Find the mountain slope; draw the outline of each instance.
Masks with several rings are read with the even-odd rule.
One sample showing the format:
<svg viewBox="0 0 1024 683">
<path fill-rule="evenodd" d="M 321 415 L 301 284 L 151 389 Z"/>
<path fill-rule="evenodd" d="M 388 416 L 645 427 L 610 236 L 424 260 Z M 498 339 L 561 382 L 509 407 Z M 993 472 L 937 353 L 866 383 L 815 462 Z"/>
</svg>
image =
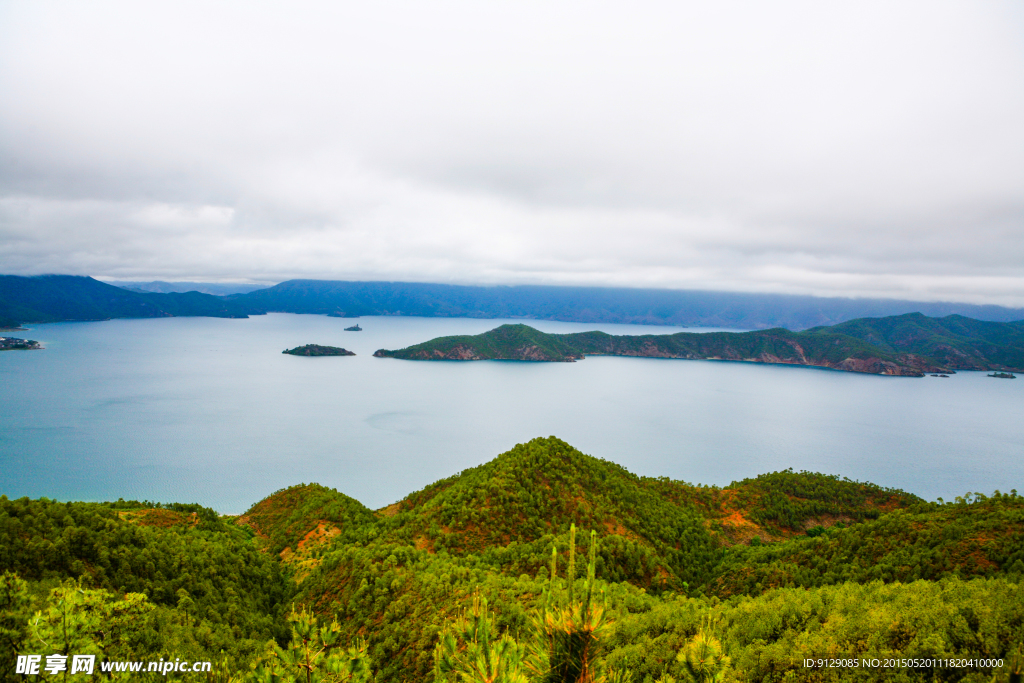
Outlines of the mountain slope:
<svg viewBox="0 0 1024 683">
<path fill-rule="evenodd" d="M 807 334 L 844 335 L 855 338 L 894 354 L 911 354 L 932 360 L 939 365 L 956 370 L 1021 369 L 1024 365 L 1024 321 L 997 323 L 977 320 L 954 314 L 943 318 L 929 318 L 917 312 L 900 316 L 854 320 L 830 327 L 807 330 Z"/>
<path fill-rule="evenodd" d="M 968 501 L 958 518 L 983 520 L 967 531 L 963 551 L 951 552 L 933 580 L 904 585 L 895 582 L 915 575 L 899 568 L 929 561 L 932 549 L 918 537 L 942 538 L 950 507 L 928 504 L 909 494 L 825 475 L 782 471 L 735 483 L 723 490 L 637 476 L 612 463 L 592 458 L 553 437 L 519 445 L 484 464 L 438 482 L 382 510 L 359 542 L 325 538 L 299 575 L 299 600 L 322 614 L 336 615 L 346 638 L 367 638 L 381 681 L 430 680 L 433 648 L 444 627 L 481 597 L 496 611 L 496 627 L 512 634 L 528 633 L 530 610 L 543 599 L 552 547 L 558 550 L 559 577 L 566 574 L 569 523 L 578 523 L 577 554 L 588 551 L 590 529 L 598 532 L 597 574 L 612 623 L 608 660 L 635 666 L 642 680 L 656 680 L 665 671 L 681 676 L 670 663 L 710 615 L 722 616 L 723 632 L 730 654 L 757 676 L 740 680 L 773 680 L 771 672 L 800 676 L 792 654 L 918 652 L 906 638 L 929 638 L 946 652 L 961 652 L 948 639 L 979 647 L 973 633 L 992 633 L 983 651 L 1000 653 L 1018 632 L 1022 605 L 1008 548 L 1016 542 L 1016 516 L 986 517 L 982 502 Z M 1006 537 L 995 553 L 1007 554 L 1003 564 L 978 572 L 972 552 L 988 535 Z M 949 610 L 962 610 L 971 626 L 949 635 L 956 626 Z M 286 494 L 279 507 L 302 506 L 303 494 Z M 979 607 L 992 598 L 1000 601 L 998 609 Z M 1021 506 L 1019 497 L 1010 496 L 1007 507 Z M 864 615 L 885 614 L 884 625 Z M 959 584 L 956 576 L 985 577 Z M 313 528 L 314 512 L 301 528 Z M 814 636 L 813 645 L 803 644 L 808 632 Z"/>
<path fill-rule="evenodd" d="M 908 582 L 921 579 L 937 579 L 950 576 L 993 576 L 1006 572 L 1024 578 L 1024 497 L 997 494 L 991 497 L 978 495 L 970 501 L 963 499 L 947 505 L 924 504 L 893 512 L 853 527 L 820 532 L 814 537 L 800 542 L 738 549 L 717 570 L 718 575 L 710 584 L 717 595 L 755 594 L 777 587 L 793 586 L 810 587 L 853 581 L 863 583 L 876 580 Z"/>
<path fill-rule="evenodd" d="M 1024 499 L 1017 495 L 969 496 L 948 504 L 926 503 L 907 493 L 827 475 L 785 470 L 715 488 L 635 475 L 551 437 L 521 444 L 482 465 L 437 482 L 376 513 L 338 491 L 310 483 L 276 491 L 234 521 L 197 505 L 0 500 L 0 655 L 31 652 L 66 612 L 80 618 L 76 604 L 89 600 L 89 615 L 109 627 L 95 631 L 104 660 L 154 660 L 171 652 L 183 659 L 213 661 L 213 678 L 225 680 L 258 666 L 267 675 L 267 639 L 288 648 L 287 610 L 309 611 L 339 633 L 342 647 L 365 641 L 377 682 L 432 681 L 434 645 L 475 602 L 485 600 L 496 630 L 530 644 L 533 611 L 553 595 L 556 606 L 565 595 L 570 523 L 578 523 L 576 577 L 581 588 L 590 529 L 597 532 L 596 586 L 605 616 L 599 657 L 612 667 L 632 669 L 637 683 L 687 675 L 678 657 L 700 632 L 712 629 L 738 681 L 806 680 L 810 658 L 1011 658 L 1021 642 L 1024 622 Z M 899 681 L 945 680 L 991 681 L 994 664 L 965 667 L 900 669 Z M 813 680 L 848 681 L 850 669 L 815 669 Z M 858 680 L 891 680 L 894 670 L 860 667 Z M 558 552 L 557 581 L 548 580 L 552 547 Z M 62 592 L 49 590 L 69 578 Z"/>
<path fill-rule="evenodd" d="M 780 472 L 736 483 L 725 489 L 696 486 L 663 478 L 638 477 L 619 465 L 588 456 L 553 436 L 520 444 L 486 463 L 430 485 L 372 515 L 358 503 L 335 491 L 314 485 L 286 489 L 260 502 L 239 520 L 268 538 L 273 553 L 305 547 L 304 559 L 317 547 L 355 540 L 393 544 L 456 557 L 477 556 L 488 565 L 513 575 L 535 573 L 549 561 L 552 543 L 564 548 L 570 523 L 601 534 L 600 552 L 603 577 L 648 588 L 679 590 L 684 584 L 699 585 L 711 580 L 726 548 L 756 537 L 770 543 L 803 534 L 807 528 L 874 519 L 885 512 L 922 502 L 906 493 L 814 473 Z"/>
<path fill-rule="evenodd" d="M 570 523 L 599 531 L 605 539 L 602 550 L 607 575 L 645 585 L 678 586 L 680 581 L 695 582 L 709 572 L 719 559 L 719 542 L 706 528 L 703 517 L 692 503 L 667 499 L 621 466 L 588 456 L 555 437 L 523 443 L 483 465 L 437 483 L 385 509 L 390 516 L 381 538 L 411 541 L 419 547 L 458 555 L 491 552 L 490 559 L 500 565 L 514 566 L 517 572 L 534 571 L 547 562 L 554 537 L 568 531 Z"/>
<path fill-rule="evenodd" d="M 147 318 L 181 316 L 196 316 L 242 318 L 258 311 L 218 297 L 196 292 L 159 294 L 133 292 L 103 283 L 88 277 L 56 275 L 30 277 L 0 276 L 0 322 L 5 320 L 9 323 L 39 323 L 63 321 L 105 320 L 115 318 Z"/>
</svg>

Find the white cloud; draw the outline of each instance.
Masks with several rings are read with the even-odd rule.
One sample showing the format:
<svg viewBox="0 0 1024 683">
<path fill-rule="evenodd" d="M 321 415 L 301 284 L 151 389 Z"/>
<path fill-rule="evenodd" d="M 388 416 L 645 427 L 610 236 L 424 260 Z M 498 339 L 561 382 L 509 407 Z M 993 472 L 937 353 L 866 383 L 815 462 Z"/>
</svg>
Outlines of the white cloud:
<svg viewBox="0 0 1024 683">
<path fill-rule="evenodd" d="M 0 272 L 74 272 L 119 278 L 280 280 L 292 277 L 654 286 L 937 299 L 1024 305 L 1024 44 L 1019 40 L 1024 14 L 1014 3 L 860 3 L 846 7 L 816 3 L 466 3 L 87 3 L 33 2 L 0 7 Z"/>
</svg>

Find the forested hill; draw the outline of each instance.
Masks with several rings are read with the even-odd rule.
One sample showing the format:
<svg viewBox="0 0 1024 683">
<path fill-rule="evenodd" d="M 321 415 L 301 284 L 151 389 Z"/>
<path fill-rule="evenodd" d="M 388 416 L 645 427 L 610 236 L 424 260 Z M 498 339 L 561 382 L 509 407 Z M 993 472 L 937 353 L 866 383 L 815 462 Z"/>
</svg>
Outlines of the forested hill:
<svg viewBox="0 0 1024 683">
<path fill-rule="evenodd" d="M 744 332 L 678 333 L 667 335 L 618 336 L 596 331 L 570 334 L 546 334 L 524 324 L 503 325 L 484 334 L 443 337 L 399 350 L 378 350 L 374 356 L 416 360 L 489 360 L 574 361 L 591 354 L 686 359 L 710 359 L 803 365 L 874 374 L 914 376 L 960 370 L 1024 370 L 1024 321 L 1005 323 L 982 322 L 956 315 L 935 319 L 914 313 L 887 318 L 865 319 L 795 333 L 784 329 Z"/>
<path fill-rule="evenodd" d="M 99 660 L 212 660 L 211 681 L 326 680 L 381 683 L 498 680 L 538 683 L 550 679 L 533 669 L 556 656 L 544 643 L 569 635 L 586 642 L 590 665 L 616 682 L 643 683 L 690 680 L 687 653 L 700 646 L 722 681 L 808 680 L 806 658 L 969 658 L 978 663 L 942 669 L 924 665 L 859 670 L 857 681 L 1008 681 L 1024 635 L 1024 500 L 1016 494 L 968 495 L 949 503 L 927 503 L 905 492 L 827 475 L 784 470 L 718 488 L 635 475 L 613 463 L 588 456 L 552 436 L 520 444 L 490 461 L 428 486 L 377 512 L 333 489 L 309 483 L 277 491 L 235 519 L 198 506 L 141 502 L 85 503 L 0 498 L 0 660 L 38 651 L 41 639 L 53 653 L 95 653 Z M 458 676 L 460 654 L 496 656 L 512 674 L 503 679 Z M 816 669 L 813 680 L 848 681 L 848 669 Z M 580 604 L 590 595 L 600 610 L 592 621 Z M 11 669 L 0 680 L 26 680 Z M 523 662 L 526 650 L 543 658 Z"/>
<path fill-rule="evenodd" d="M 180 316 L 197 316 L 243 318 L 260 311 L 249 306 L 243 306 L 220 297 L 195 292 L 179 293 L 143 293 L 130 291 L 100 282 L 89 277 L 61 275 L 47 275 L 34 277 L 0 276 L 0 327 L 15 327 L 20 323 L 39 323 L 67 321 L 105 320 L 115 318 L 146 318 Z"/>
<path fill-rule="evenodd" d="M 929 359 L 948 369 L 981 370 L 1024 367 L 1024 321 L 998 323 L 976 320 L 959 315 L 951 315 L 941 318 L 932 318 L 916 313 L 892 317 L 854 320 L 829 327 L 808 329 L 807 334 L 843 335 L 864 341 L 884 351 L 896 354 L 910 354 Z"/>
<path fill-rule="evenodd" d="M 937 303 L 876 299 L 859 299 L 682 290 L 551 286 L 467 286 L 421 283 L 290 280 L 268 288 L 227 298 L 258 310 L 350 316 L 393 315 L 436 317 L 511 318 L 748 329 L 784 328 L 797 330 L 864 317 L 884 317 L 918 311 L 933 316 L 960 314 L 983 320 L 1008 321 L 1024 319 L 1024 309 L 949 303 Z"/>
</svg>

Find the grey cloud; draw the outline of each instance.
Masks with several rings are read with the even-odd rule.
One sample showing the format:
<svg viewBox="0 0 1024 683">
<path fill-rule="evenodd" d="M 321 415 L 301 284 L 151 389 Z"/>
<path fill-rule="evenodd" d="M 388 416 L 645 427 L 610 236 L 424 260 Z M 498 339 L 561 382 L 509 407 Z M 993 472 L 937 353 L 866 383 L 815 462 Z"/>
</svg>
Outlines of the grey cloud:
<svg viewBox="0 0 1024 683">
<path fill-rule="evenodd" d="M 862 3 L 846 7 L 811 3 L 486 3 L 294 3 L 287 7 L 244 3 L 91 3 L 84 5 L 38 2 L 0 5 L 0 171 L 0 272 L 77 272 L 112 278 L 269 281 L 299 277 L 654 286 L 937 299 L 1024 305 L 1024 55 L 1022 10 L 1012 3 Z"/>
</svg>

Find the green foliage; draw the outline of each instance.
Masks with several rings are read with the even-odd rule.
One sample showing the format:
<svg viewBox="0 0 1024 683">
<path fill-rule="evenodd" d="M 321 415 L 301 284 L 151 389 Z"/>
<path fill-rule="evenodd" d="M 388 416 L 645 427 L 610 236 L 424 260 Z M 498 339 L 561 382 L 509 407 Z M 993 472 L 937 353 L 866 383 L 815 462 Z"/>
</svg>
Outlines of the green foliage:
<svg viewBox="0 0 1024 683">
<path fill-rule="evenodd" d="M 873 484 L 854 481 L 836 476 L 806 472 L 795 473 L 791 468 L 732 483 L 729 487 L 737 490 L 736 503 L 741 507 L 750 510 L 750 518 L 762 524 L 772 524 L 799 531 L 807 520 L 824 516 L 855 521 L 877 518 L 883 510 L 923 503 L 920 498 L 900 490 L 883 488 Z"/>
<path fill-rule="evenodd" d="M 603 607 L 595 602 L 596 532 L 592 532 L 585 580 L 580 593 L 576 594 L 575 545 L 575 524 L 570 529 L 568 565 L 564 585 L 557 578 L 557 548 L 552 548 L 550 580 L 544 592 L 542 604 L 531 616 L 529 633 L 525 648 L 506 633 L 497 636 L 487 610 L 487 602 L 478 597 L 474 599 L 472 610 L 446 628 L 435 650 L 434 683 L 608 683 L 629 680 L 628 672 L 606 672 L 601 658 L 606 633 L 610 626 Z"/>
<path fill-rule="evenodd" d="M 718 541 L 710 534 L 699 511 L 691 502 L 668 498 L 659 491 L 664 482 L 642 479 L 613 463 L 587 456 L 553 436 L 519 445 L 490 462 L 434 484 L 393 506 L 399 510 L 382 524 L 382 537 L 398 542 L 413 543 L 420 539 L 435 550 L 457 555 L 477 553 L 510 574 L 534 573 L 545 564 L 547 552 L 556 535 L 566 533 L 572 523 L 609 532 L 597 564 L 602 575 L 612 581 L 628 581 L 651 588 L 681 590 L 683 582 L 694 583 L 707 579 L 722 556 Z"/>
<path fill-rule="evenodd" d="M 23 579 L 50 584 L 69 578 L 80 580 L 83 586 L 124 594 L 141 593 L 154 605 L 175 608 L 186 594 L 189 618 L 202 620 L 212 642 L 230 643 L 242 639 L 288 638 L 282 610 L 291 590 L 279 563 L 257 549 L 244 531 L 210 518 L 204 508 L 184 505 L 147 511 L 138 504 L 125 503 L 123 512 L 103 504 L 0 498 L 0 569 L 18 573 Z M 159 526 L 143 526 L 143 522 L 155 519 Z"/>
<path fill-rule="evenodd" d="M 730 658 L 724 654 L 721 642 L 706 630 L 701 629 L 676 657 L 676 661 L 682 665 L 683 679 L 689 683 L 723 683 L 730 672 Z"/>
<path fill-rule="evenodd" d="M 251 683 L 368 683 L 372 680 L 371 667 L 364 645 L 346 646 L 342 639 L 342 631 L 336 620 L 329 625 L 321 625 L 316 617 L 307 612 L 292 612 L 288 618 L 292 633 L 290 644 L 285 648 L 271 641 L 267 654 L 246 678 Z"/>
<path fill-rule="evenodd" d="M 434 683 L 529 683 L 524 664 L 525 648 L 507 633 L 497 633 L 492 617 L 488 613 L 486 600 L 476 597 L 471 609 L 449 624 L 440 638 L 435 650 Z"/>
<path fill-rule="evenodd" d="M 0 662 L 8 663 L 15 661 L 16 655 L 20 653 L 21 647 L 27 636 L 27 626 L 31 603 L 27 583 L 11 572 L 5 571 L 0 577 Z M 11 673 L 10 667 L 0 668 L 0 681 L 14 680 L 18 677 Z"/>
<path fill-rule="evenodd" d="M 650 599 L 646 609 L 621 618 L 612 637 L 608 665 L 627 663 L 636 668 L 639 679 L 655 681 L 664 674 L 685 681 L 684 664 L 676 658 L 708 623 L 718 624 L 716 636 L 736 678 L 748 681 L 805 680 L 839 681 L 854 680 L 891 680 L 896 674 L 909 681 L 956 680 L 987 681 L 992 670 L 921 669 L 917 670 L 823 669 L 807 670 L 804 659 L 966 658 L 1008 659 L 1024 637 L 1024 590 L 1005 579 L 977 579 L 967 582 L 954 578 L 937 581 L 918 581 L 908 584 L 852 583 L 809 589 L 777 589 L 756 597 L 738 596 L 720 603 L 717 599 Z"/>
<path fill-rule="evenodd" d="M 82 588 L 80 582 L 67 580 L 51 592 L 44 609 L 36 612 L 29 623 L 30 638 L 34 646 L 37 642 L 45 651 L 67 655 L 78 654 L 97 655 L 102 658 L 133 659 L 136 654 L 145 650 L 146 632 L 140 625 L 148 622 L 154 609 L 143 594 L 128 593 L 120 600 L 107 591 Z"/>
<path fill-rule="evenodd" d="M 439 636 L 448 621 L 462 615 L 477 596 L 502 607 L 496 618 L 496 629 L 520 633 L 527 625 L 527 609 L 541 592 L 542 584 L 526 577 L 512 577 L 498 573 L 475 557 L 457 558 L 444 553 L 434 554 L 405 545 L 376 543 L 368 546 L 358 544 L 342 545 L 324 554 L 322 561 L 302 582 L 298 600 L 320 613 L 336 615 L 346 638 L 365 637 L 380 680 L 427 680 L 433 668 L 433 652 Z"/>
<path fill-rule="evenodd" d="M 724 489 L 635 476 L 617 465 L 588 457 L 556 438 L 522 443 L 489 463 L 436 483 L 375 514 L 339 492 L 312 484 L 279 490 L 230 524 L 204 507 L 129 501 L 101 504 L 0 499 L 0 657 L 47 646 L 88 649 L 131 661 L 172 656 L 217 663 L 208 683 L 232 683 L 242 673 L 262 683 L 360 680 L 399 681 L 594 681 L 646 683 L 694 680 L 878 680 L 885 672 L 807 669 L 805 658 L 963 657 L 1005 659 L 1004 670 L 909 670 L 890 673 L 898 680 L 1010 680 L 1024 635 L 1024 500 L 1016 494 L 967 495 L 949 504 L 928 504 L 906 493 L 820 474 L 786 470 L 739 482 Z M 575 525 L 585 524 L 596 532 L 576 543 Z M 577 576 L 577 552 L 587 555 L 586 571 Z"/>
<path fill-rule="evenodd" d="M 557 551 L 553 547 L 552 552 L 549 589 L 545 592 L 543 606 L 533 618 L 533 635 L 528 667 L 537 683 L 605 683 L 609 678 L 602 661 L 603 650 L 610 622 L 606 617 L 604 607 L 595 603 L 596 532 L 591 533 L 585 583 L 580 595 L 576 595 L 575 540 L 575 525 L 571 525 L 568 566 L 563 590 L 557 579 Z"/>
<path fill-rule="evenodd" d="M 741 594 L 754 595 L 774 587 L 820 586 L 846 582 L 933 580 L 951 576 L 993 576 L 1004 574 L 1018 581 L 1024 580 L 1024 496 L 997 493 L 990 497 L 978 496 L 943 505 L 921 503 L 907 510 L 896 510 L 872 520 L 846 528 L 833 528 L 805 540 L 755 547 L 736 546 L 730 549 L 717 569 L 718 576 L 706 585 L 708 590 L 722 596 Z"/>
</svg>

